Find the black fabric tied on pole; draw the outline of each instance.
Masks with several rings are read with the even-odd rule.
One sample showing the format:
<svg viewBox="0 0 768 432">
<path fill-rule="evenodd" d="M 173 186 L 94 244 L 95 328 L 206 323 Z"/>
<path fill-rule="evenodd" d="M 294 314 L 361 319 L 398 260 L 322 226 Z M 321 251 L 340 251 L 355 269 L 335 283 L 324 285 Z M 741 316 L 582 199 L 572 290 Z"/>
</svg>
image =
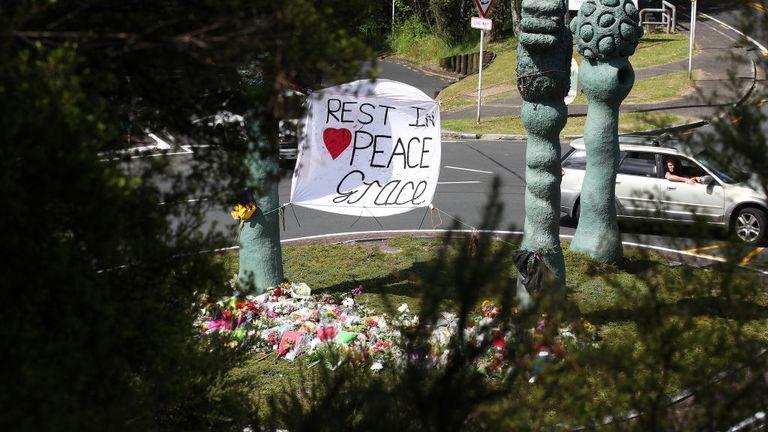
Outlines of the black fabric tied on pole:
<svg viewBox="0 0 768 432">
<path fill-rule="evenodd" d="M 533 297 L 537 297 L 543 292 L 545 281 L 549 276 L 550 271 L 544 263 L 540 254 L 530 251 L 518 250 L 513 253 L 514 265 L 518 270 L 522 278 L 522 283 L 528 293 Z"/>
<path fill-rule="evenodd" d="M 519 84 L 520 93 L 523 100 L 527 100 L 525 94 L 525 79 L 530 78 L 535 78 L 541 76 L 552 74 L 562 74 L 566 76 L 570 79 L 570 71 L 567 72 L 562 70 L 549 70 L 547 71 L 534 72 L 526 74 L 517 74 L 516 78 Z"/>
</svg>

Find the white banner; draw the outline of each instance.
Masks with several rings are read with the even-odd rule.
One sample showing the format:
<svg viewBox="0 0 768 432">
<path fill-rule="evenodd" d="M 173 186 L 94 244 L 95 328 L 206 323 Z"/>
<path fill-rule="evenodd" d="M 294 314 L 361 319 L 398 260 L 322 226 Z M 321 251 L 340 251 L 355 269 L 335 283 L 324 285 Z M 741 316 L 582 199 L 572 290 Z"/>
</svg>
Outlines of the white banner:
<svg viewBox="0 0 768 432">
<path fill-rule="evenodd" d="M 441 149 L 439 104 L 416 88 L 396 81 L 380 79 L 374 81 L 362 80 L 315 92 L 310 97 L 291 188 L 291 202 L 308 208 L 349 215 L 375 217 L 394 215 L 431 204 L 439 176 Z"/>
</svg>

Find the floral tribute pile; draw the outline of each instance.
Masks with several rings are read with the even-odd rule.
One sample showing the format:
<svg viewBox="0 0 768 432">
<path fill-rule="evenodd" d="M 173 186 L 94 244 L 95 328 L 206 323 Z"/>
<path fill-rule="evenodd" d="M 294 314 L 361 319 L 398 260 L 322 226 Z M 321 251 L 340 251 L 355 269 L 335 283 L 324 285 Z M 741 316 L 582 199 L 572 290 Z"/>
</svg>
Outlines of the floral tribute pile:
<svg viewBox="0 0 768 432">
<path fill-rule="evenodd" d="M 195 324 L 203 334 L 224 336 L 229 347 L 267 353 L 276 352 L 277 357 L 292 361 L 303 355 L 312 360 L 323 360 L 331 352 L 341 354 L 340 358 L 364 365 L 369 365 L 372 370 L 401 366 L 407 357 L 402 347 L 402 331 L 418 325 L 418 317 L 411 312 L 407 304 L 400 305 L 395 316 L 379 315 L 359 301 L 364 287 L 359 286 L 348 293 L 312 295 L 310 287 L 303 283 L 286 283 L 259 295 L 244 295 L 238 292 L 214 302 L 201 297 L 199 314 Z M 511 367 L 506 348 L 510 335 L 500 330 L 493 318 L 500 312 L 499 307 L 487 300 L 481 305 L 479 317 L 463 330 L 466 342 L 479 345 L 483 341 L 491 341 L 489 352 L 479 360 L 476 366 L 479 372 L 493 376 L 506 373 Z M 596 328 L 584 320 L 579 326 L 580 331 L 574 331 L 571 324 L 560 328 L 553 344 L 544 344 L 541 335 L 547 322 L 543 318 L 533 332 L 537 364 L 561 358 L 571 349 L 581 349 L 597 340 Z M 437 365 L 445 364 L 450 352 L 448 345 L 458 329 L 456 314 L 444 312 L 432 330 L 429 338 L 431 362 Z"/>
</svg>

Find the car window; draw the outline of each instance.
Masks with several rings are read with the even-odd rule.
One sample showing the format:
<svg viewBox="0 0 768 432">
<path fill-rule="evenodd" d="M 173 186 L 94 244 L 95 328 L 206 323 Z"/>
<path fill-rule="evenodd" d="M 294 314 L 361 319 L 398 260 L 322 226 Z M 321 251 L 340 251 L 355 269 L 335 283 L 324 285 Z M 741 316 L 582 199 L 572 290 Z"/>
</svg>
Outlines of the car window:
<svg viewBox="0 0 768 432">
<path fill-rule="evenodd" d="M 578 169 L 582 170 L 586 169 L 586 151 L 580 150 L 574 150 L 567 158 L 566 160 L 562 162 L 562 168 Z"/>
<path fill-rule="evenodd" d="M 720 163 L 713 163 L 710 160 L 699 158 L 698 161 L 717 176 L 722 182 L 729 184 L 733 184 L 745 181 L 750 177 L 748 174 L 732 167 L 723 168 Z"/>
<path fill-rule="evenodd" d="M 627 155 L 621 163 L 619 167 L 618 173 L 623 174 L 650 177 L 657 177 L 657 167 L 655 154 L 651 153 L 635 152 L 628 152 Z"/>
<path fill-rule="evenodd" d="M 684 158 L 680 158 L 679 161 L 680 167 L 680 171 L 681 175 L 689 177 L 696 177 L 706 175 L 706 172 L 698 165 L 692 161 L 688 159 Z"/>
</svg>

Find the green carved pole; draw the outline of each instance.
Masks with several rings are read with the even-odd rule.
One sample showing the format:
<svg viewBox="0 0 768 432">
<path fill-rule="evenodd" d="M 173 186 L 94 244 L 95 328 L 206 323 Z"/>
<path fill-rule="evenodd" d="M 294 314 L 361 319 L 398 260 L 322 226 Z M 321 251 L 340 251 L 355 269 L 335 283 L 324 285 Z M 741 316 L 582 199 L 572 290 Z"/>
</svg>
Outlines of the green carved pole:
<svg viewBox="0 0 768 432">
<path fill-rule="evenodd" d="M 572 250 L 589 254 L 595 260 L 618 263 L 624 255 L 616 217 L 615 198 L 615 182 L 619 161 L 618 132 L 618 118 L 619 106 L 633 86 L 635 75 L 628 57 L 633 54 L 643 31 L 639 24 L 638 12 L 631 0 L 587 0 L 581 7 L 576 18 L 571 23 L 571 29 L 577 43 L 577 49 L 584 57 L 579 69 L 579 80 L 588 99 L 588 113 L 584 133 L 584 137 L 587 154 L 587 168 L 582 187 L 579 224 L 571 244 Z"/>
<path fill-rule="evenodd" d="M 561 168 L 560 163 L 561 150 L 559 136 L 567 120 L 567 111 L 564 99 L 569 89 L 572 40 L 564 21 L 566 6 L 563 0 L 522 0 L 521 31 L 517 53 L 517 85 L 523 100 L 521 116 L 528 135 L 526 154 L 526 182 L 524 236 L 521 249 L 540 254 L 546 267 L 554 273 L 557 289 L 565 286 L 565 265 L 559 239 L 560 193 Z M 519 300 L 522 307 L 531 301 L 519 279 L 517 291 Z"/>
<path fill-rule="evenodd" d="M 239 264 L 238 283 L 242 289 L 259 293 L 264 292 L 267 288 L 276 286 L 284 281 L 279 230 L 279 208 L 278 183 L 279 154 L 276 146 L 270 145 L 259 125 L 259 120 L 251 118 L 250 122 L 248 155 L 245 162 L 250 175 L 248 184 L 249 190 L 258 191 L 256 201 L 257 209 L 251 218 L 244 222 L 241 228 L 239 239 Z"/>
</svg>

